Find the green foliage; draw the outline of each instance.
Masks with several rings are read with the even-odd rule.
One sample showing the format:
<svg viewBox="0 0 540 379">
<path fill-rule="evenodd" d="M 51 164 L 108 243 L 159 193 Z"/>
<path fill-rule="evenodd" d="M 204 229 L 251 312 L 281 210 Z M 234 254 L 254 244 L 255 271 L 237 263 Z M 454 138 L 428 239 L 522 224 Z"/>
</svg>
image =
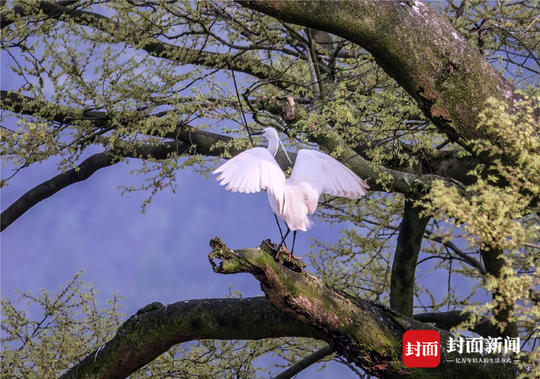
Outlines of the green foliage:
<svg viewBox="0 0 540 379">
<path fill-rule="evenodd" d="M 490 166 L 481 163 L 469 174 L 475 177 L 475 183 L 467 187 L 465 194 L 454 187 L 447 187 L 441 182 L 437 182 L 433 185 L 424 205 L 427 210 L 439 218 L 446 216 L 454 220 L 457 226 L 462 226 L 469 235 L 469 243 L 482 249 L 515 250 L 527 244 L 534 243 L 539 230 L 538 224 L 530 221 L 538 217 L 529 204 L 537 202 L 540 195 L 540 142 L 537 135 L 537 124 L 533 113 L 537 103 L 533 100 L 523 100 L 518 105 L 523 111 L 518 113 L 510 112 L 507 105 L 491 98 L 487 104 L 485 111 L 480 114 L 478 128 L 487 127 L 493 138 L 473 141 L 474 150 L 480 155 L 485 154 L 491 162 Z"/>
<path fill-rule="evenodd" d="M 537 262 L 538 240 L 540 220 L 537 211 L 531 204 L 537 203 L 540 196 L 540 141 L 537 134 L 537 124 L 534 113 L 538 105 L 538 99 L 524 99 L 517 103 L 520 112 L 513 111 L 504 103 L 491 98 L 487 103 L 485 110 L 480 114 L 478 126 L 488 128 L 492 138 L 474 141 L 474 151 L 489 157 L 491 164 L 487 166 L 483 164 L 478 165 L 470 174 L 475 177 L 475 182 L 462 191 L 439 182 L 434 183 L 429 194 L 424 199 L 422 203 L 427 212 L 439 219 L 445 219 L 463 230 L 470 248 L 483 250 L 490 254 L 502 252 L 505 263 L 499 277 L 489 276 L 484 279 L 483 285 L 486 290 L 497 290 L 497 295 L 492 302 L 484 304 L 470 304 L 466 309 L 477 315 L 488 315 L 496 325 L 497 321 L 492 315 L 499 302 L 509 299 L 515 304 L 512 320 L 517 322 L 525 335 L 535 335 L 539 332 L 537 322 L 540 317 L 540 308 L 533 296 L 540 283 L 538 279 L 540 273 Z M 539 358 L 538 351 L 527 356 L 530 363 Z"/>
<path fill-rule="evenodd" d="M 37 296 L 30 293 L 21 293 L 19 301 L 22 305 L 12 303 L 6 297 L 2 297 L 2 329 L 0 361 L 3 377 L 54 377 L 112 338 L 120 322 L 122 315 L 119 310 L 119 297 L 115 295 L 107 304 L 106 308 L 98 308 L 96 292 L 91 284 L 87 284 L 80 280 L 80 271 L 56 294 L 43 290 Z M 35 320 L 29 317 L 29 310 L 42 312 L 43 316 Z"/>
<path fill-rule="evenodd" d="M 23 292 L 17 303 L 10 302 L 6 297 L 2 298 L 2 336 L 0 340 L 1 351 L 0 355 L 1 369 L 3 377 L 36 377 L 43 378 L 56 377 L 90 353 L 101 347 L 114 336 L 124 317 L 120 310 L 120 298 L 116 295 L 107 302 L 106 308 L 100 308 L 92 284 L 82 281 L 80 272 L 56 294 L 42 290 L 38 296 Z M 205 377 L 240 377 L 245 378 L 266 377 L 277 370 L 282 370 L 307 355 L 322 347 L 325 343 L 305 338 L 279 338 L 257 341 L 230 341 L 204 340 L 174 346 L 156 359 L 130 376 L 134 378 L 155 377 L 180 377 L 184 378 Z M 43 311 L 43 316 L 37 320 L 30 319 L 29 311 Z M 275 365 L 260 365 L 266 359 L 271 359 Z M 239 292 L 233 291 L 227 297 L 240 297 Z"/>
</svg>

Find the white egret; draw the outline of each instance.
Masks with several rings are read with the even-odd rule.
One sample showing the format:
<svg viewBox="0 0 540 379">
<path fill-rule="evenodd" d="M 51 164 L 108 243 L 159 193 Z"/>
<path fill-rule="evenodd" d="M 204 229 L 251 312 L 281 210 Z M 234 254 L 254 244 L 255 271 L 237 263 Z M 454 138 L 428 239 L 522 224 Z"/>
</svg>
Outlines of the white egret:
<svg viewBox="0 0 540 379">
<path fill-rule="evenodd" d="M 279 143 L 284 148 L 275 129 L 267 126 L 260 134 L 268 140 L 268 148 L 255 147 L 240 153 L 223 164 L 213 171 L 221 185 L 226 185 L 225 189 L 233 192 L 252 193 L 266 190 L 270 206 L 274 214 L 285 222 L 288 228 L 285 236 L 279 230 L 282 237 L 281 246 L 289 233 L 293 230 L 293 243 L 291 251 L 292 256 L 297 231 L 305 231 L 313 224 L 307 214 L 314 214 L 321 193 L 356 199 L 360 198 L 366 194 L 368 185 L 352 171 L 340 162 L 326 154 L 318 151 L 303 149 L 298 151 L 295 163 L 290 177 L 287 179 L 274 158 L 279 148 Z"/>
</svg>

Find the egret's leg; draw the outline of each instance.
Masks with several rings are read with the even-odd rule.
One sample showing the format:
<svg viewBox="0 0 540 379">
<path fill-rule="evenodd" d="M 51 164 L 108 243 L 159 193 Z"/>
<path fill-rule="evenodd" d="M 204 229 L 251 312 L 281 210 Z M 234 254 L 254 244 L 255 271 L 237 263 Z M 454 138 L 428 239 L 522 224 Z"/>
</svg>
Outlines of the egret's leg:
<svg viewBox="0 0 540 379">
<path fill-rule="evenodd" d="M 284 239 L 281 227 L 279 223 L 279 221 L 276 215 L 274 213 L 275 220 L 277 224 L 280 234 L 280 236 L 283 242 Z"/>
<path fill-rule="evenodd" d="M 280 244 L 277 250 L 275 258 L 277 259 L 281 251 L 284 246 L 286 247 L 285 242 L 286 237 L 287 237 L 290 232 L 290 230 L 288 226 L 287 227 L 287 231 L 284 236 L 283 236 Z"/>
<path fill-rule="evenodd" d="M 295 256 L 293 252 L 294 252 L 294 248 L 296 236 L 297 231 L 295 230 L 293 233 L 293 238 L 292 249 L 290 253 L 291 258 L 298 259 L 302 259 L 302 257 Z"/>
<path fill-rule="evenodd" d="M 281 247 L 281 245 L 285 245 L 285 240 L 289 234 L 290 232 L 290 230 L 288 226 L 287 227 L 287 231 L 283 237 L 281 242 L 280 245 Z"/>
</svg>

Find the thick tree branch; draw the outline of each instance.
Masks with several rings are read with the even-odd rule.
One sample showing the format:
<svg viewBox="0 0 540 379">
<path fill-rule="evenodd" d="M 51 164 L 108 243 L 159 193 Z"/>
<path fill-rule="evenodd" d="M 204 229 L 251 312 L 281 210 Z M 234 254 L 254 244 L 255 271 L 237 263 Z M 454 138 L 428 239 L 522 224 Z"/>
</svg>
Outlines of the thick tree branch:
<svg viewBox="0 0 540 379">
<path fill-rule="evenodd" d="M 489 377 L 496 374 L 501 377 L 513 377 L 515 372 L 511 365 L 493 367 L 474 364 L 457 364 L 446 361 L 455 357 L 442 350 L 441 355 L 441 363 L 436 369 L 406 368 L 401 361 L 403 332 L 410 329 L 433 329 L 430 325 L 419 323 L 413 318 L 401 315 L 379 304 L 351 297 L 326 286 L 316 278 L 304 272 L 294 259 L 284 259 L 283 254 L 278 258 L 279 264 L 275 259 L 275 253 L 268 241 L 264 241 L 258 249 L 231 250 L 217 238 L 211 241 L 212 251 L 209 256 L 214 272 L 227 274 L 243 272 L 251 273 L 261 283 L 261 287 L 273 304 L 278 308 L 293 315 L 300 320 L 320 331 L 323 337 L 336 352 L 368 373 L 380 377 L 393 377 L 407 375 L 418 377 Z M 444 330 L 440 330 L 442 344 L 445 345 L 450 334 Z"/>
<path fill-rule="evenodd" d="M 382 160 L 381 164 L 391 170 L 400 171 L 419 176 L 424 175 L 435 175 L 441 177 L 450 178 L 464 185 L 468 185 L 474 183 L 475 177 L 467 174 L 481 162 L 477 159 L 473 157 L 461 157 L 462 149 L 458 149 L 439 151 L 430 154 L 422 151 L 415 151 L 412 146 L 400 141 L 400 147 L 408 153 L 414 156 L 418 159 L 419 163 L 416 168 L 412 168 L 407 164 L 403 164 L 402 159 L 396 156 L 392 148 L 384 149 L 386 158 Z M 274 97 L 269 99 L 259 99 L 251 104 L 254 108 L 266 110 L 276 116 L 281 116 L 286 123 L 291 121 L 282 116 L 289 113 L 297 115 L 293 107 L 292 113 L 288 108 L 288 102 Z M 367 140 L 365 141 L 357 141 L 351 151 L 355 152 L 361 156 L 364 152 L 373 148 L 373 140 L 369 144 Z M 328 146 L 332 145 L 337 146 L 336 142 L 327 141 L 325 142 L 323 137 L 317 137 L 312 140 Z M 295 103 L 299 102 L 296 98 Z M 299 121 L 297 118 L 293 121 Z"/>
<path fill-rule="evenodd" d="M 435 312 L 416 314 L 412 317 L 417 320 L 423 323 L 433 323 L 438 328 L 448 330 L 465 322 L 473 316 L 470 312 L 464 312 L 457 310 L 456 311 L 440 312 Z M 499 329 L 495 326 L 487 318 L 483 318 L 475 324 L 471 330 L 472 331 L 484 337 L 491 337 L 499 335 L 500 333 Z"/>
<path fill-rule="evenodd" d="M 34 98 L 9 91 L 4 90 L 0 90 L 0 109 L 20 114 L 29 115 L 63 124 L 67 124 L 75 120 L 91 120 L 97 128 L 105 125 L 110 121 L 110 117 L 105 112 L 80 109 L 71 107 L 61 106 L 39 99 Z"/>
<path fill-rule="evenodd" d="M 412 200 L 406 199 L 395 251 L 393 261 L 391 277 L 390 296 L 390 307 L 394 310 L 400 313 L 412 317 L 413 311 L 415 272 L 417 265 L 417 260 L 421 247 L 423 236 L 430 217 L 420 217 L 421 208 L 415 207 Z"/>
<path fill-rule="evenodd" d="M 372 190 L 379 190 L 389 192 L 397 192 L 410 196 L 425 192 L 429 189 L 432 181 L 437 179 L 446 181 L 450 184 L 456 184 L 444 178 L 429 174 L 423 175 L 418 175 L 402 171 L 390 169 L 378 164 L 368 161 L 352 149 L 338 136 L 334 134 L 320 132 L 312 136 L 312 141 L 317 143 L 323 150 L 330 154 L 339 153 L 335 157 L 340 161 L 346 165 L 359 176 L 368 182 Z"/>
<path fill-rule="evenodd" d="M 289 336 L 320 338 L 320 333 L 315 329 L 297 320 L 292 316 L 276 308 L 264 297 L 241 299 L 208 299 L 184 301 L 164 306 L 160 303 L 152 303 L 140 310 L 120 327 L 114 338 L 90 354 L 79 363 L 67 371 L 61 378 L 123 378 L 150 362 L 176 344 L 199 339 L 256 339 Z"/>
<path fill-rule="evenodd" d="M 281 20 L 329 32 L 356 43 L 371 53 L 379 65 L 405 89 L 417 102 L 428 118 L 454 141 L 468 148 L 470 139 L 486 137 L 487 130 L 476 128 L 478 114 L 483 108 L 487 98 L 494 95 L 512 104 L 514 97 L 514 87 L 491 65 L 442 17 L 421 1 L 380 1 L 372 0 L 337 2 L 327 1 L 237 0 L 242 5 L 275 17 Z"/>
<path fill-rule="evenodd" d="M 12 24 L 16 19 L 18 17 L 27 15 L 28 9 L 20 5 L 17 5 L 5 12 L 0 14 L 0 30 L 2 30 L 6 27 Z M 54 6 L 60 6 L 62 7 L 69 6 L 77 2 L 77 0 L 72 0 L 68 1 L 59 1 L 51 4 L 50 2 L 44 1 L 40 1 L 39 6 L 43 8 Z"/>
</svg>

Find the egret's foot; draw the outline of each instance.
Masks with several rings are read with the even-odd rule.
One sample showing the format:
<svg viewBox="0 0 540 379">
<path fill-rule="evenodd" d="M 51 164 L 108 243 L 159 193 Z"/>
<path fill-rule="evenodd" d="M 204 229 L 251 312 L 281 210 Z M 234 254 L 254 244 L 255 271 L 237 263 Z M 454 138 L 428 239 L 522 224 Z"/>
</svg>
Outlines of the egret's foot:
<svg viewBox="0 0 540 379">
<path fill-rule="evenodd" d="M 275 261 L 293 271 L 298 272 L 304 272 L 305 267 L 308 265 L 299 259 L 303 257 L 297 257 L 289 251 L 284 243 L 276 244 L 267 239 L 268 240 L 264 240 L 262 245 L 266 245 L 269 249 L 268 248 L 267 252 L 273 255 Z"/>
<path fill-rule="evenodd" d="M 276 254 L 276 260 L 282 251 L 288 255 L 291 259 L 301 260 L 304 258 L 302 257 L 296 256 L 292 253 L 294 252 L 289 251 L 285 244 L 281 244 Z"/>
<path fill-rule="evenodd" d="M 281 243 L 277 249 L 276 248 L 276 253 L 275 257 L 276 261 L 278 259 L 280 254 L 283 252 L 289 255 L 290 257 L 290 253 L 289 251 L 284 243 Z"/>
<path fill-rule="evenodd" d="M 304 258 L 302 257 L 296 256 L 290 251 L 288 249 L 284 242 L 279 245 L 275 243 L 272 243 L 270 239 L 267 239 L 263 241 L 271 250 L 275 252 L 275 260 L 278 260 L 279 257 L 282 252 L 286 254 L 289 258 L 298 260 L 302 260 Z"/>
</svg>

